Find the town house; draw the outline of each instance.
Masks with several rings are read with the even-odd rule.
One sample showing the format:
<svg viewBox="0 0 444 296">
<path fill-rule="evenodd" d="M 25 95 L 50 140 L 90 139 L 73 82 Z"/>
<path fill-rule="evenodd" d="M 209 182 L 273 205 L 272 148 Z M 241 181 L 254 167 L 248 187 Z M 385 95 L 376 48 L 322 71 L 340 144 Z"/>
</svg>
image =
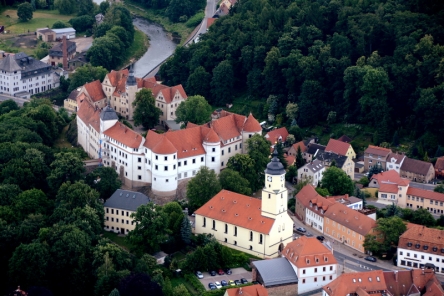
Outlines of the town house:
<svg viewBox="0 0 444 296">
<path fill-rule="evenodd" d="M 325 168 L 321 161 L 320 161 L 316 159 L 315 160 L 311 162 L 306 164 L 297 170 L 297 178 L 298 182 L 300 182 L 309 181 L 313 186 L 317 186 L 318 184 L 322 179 Z"/>
<path fill-rule="evenodd" d="M 369 146 L 364 152 L 364 170 L 367 171 L 372 167 L 377 165 L 381 166 L 382 171 L 383 170 L 387 170 L 386 161 L 387 163 L 387 157 L 393 152 L 389 149 L 371 145 L 369 145 Z"/>
<path fill-rule="evenodd" d="M 432 181 L 435 177 L 435 171 L 432 163 L 414 159 L 411 159 L 406 157 L 401 166 L 400 171 L 401 176 L 415 182 L 419 182 L 428 183 Z"/>
<path fill-rule="evenodd" d="M 329 152 L 333 152 L 339 155 L 347 156 L 350 159 L 354 159 L 356 158 L 356 154 L 350 143 L 344 142 L 339 140 L 331 139 L 330 139 L 326 147 L 325 146 L 325 151 Z"/>
</svg>

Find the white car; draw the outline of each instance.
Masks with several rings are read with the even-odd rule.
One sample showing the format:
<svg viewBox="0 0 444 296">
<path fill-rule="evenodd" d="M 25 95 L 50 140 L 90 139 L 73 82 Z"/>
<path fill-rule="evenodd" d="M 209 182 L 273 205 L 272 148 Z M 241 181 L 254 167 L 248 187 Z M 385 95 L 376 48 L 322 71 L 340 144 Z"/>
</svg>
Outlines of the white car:
<svg viewBox="0 0 444 296">
<path fill-rule="evenodd" d="M 215 283 L 214 283 L 217 289 L 221 289 L 222 287 L 221 283 L 216 281 Z"/>
<path fill-rule="evenodd" d="M 199 271 L 198 272 L 197 270 L 196 275 L 199 279 L 203 279 L 204 278 L 203 274 Z"/>
</svg>

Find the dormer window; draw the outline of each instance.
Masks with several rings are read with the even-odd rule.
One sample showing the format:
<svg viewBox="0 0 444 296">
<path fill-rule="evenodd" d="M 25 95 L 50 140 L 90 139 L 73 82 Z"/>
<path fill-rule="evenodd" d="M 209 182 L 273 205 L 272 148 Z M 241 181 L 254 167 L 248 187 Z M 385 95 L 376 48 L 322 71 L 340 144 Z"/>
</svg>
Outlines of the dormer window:
<svg viewBox="0 0 444 296">
<path fill-rule="evenodd" d="M 407 244 L 408 247 L 411 247 L 412 245 L 411 241 L 410 243 L 409 241 Z"/>
<path fill-rule="evenodd" d="M 415 247 L 415 248 L 419 249 L 420 248 L 420 244 L 416 244 Z"/>
<path fill-rule="evenodd" d="M 426 246 L 425 244 L 423 247 L 424 250 L 427 250 L 428 248 L 427 244 Z"/>
<path fill-rule="evenodd" d="M 438 248 L 437 247 L 433 247 L 432 250 L 435 252 L 437 252 Z"/>
</svg>

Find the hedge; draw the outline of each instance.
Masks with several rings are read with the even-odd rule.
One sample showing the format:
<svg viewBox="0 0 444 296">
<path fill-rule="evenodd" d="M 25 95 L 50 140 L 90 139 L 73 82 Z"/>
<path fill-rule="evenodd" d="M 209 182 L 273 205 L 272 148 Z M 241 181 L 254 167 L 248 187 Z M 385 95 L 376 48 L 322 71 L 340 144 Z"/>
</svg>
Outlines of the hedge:
<svg viewBox="0 0 444 296">
<path fill-rule="evenodd" d="M 188 273 L 189 274 L 185 274 L 184 277 L 193 287 L 200 295 L 205 292 L 205 288 L 195 275 Z"/>
</svg>

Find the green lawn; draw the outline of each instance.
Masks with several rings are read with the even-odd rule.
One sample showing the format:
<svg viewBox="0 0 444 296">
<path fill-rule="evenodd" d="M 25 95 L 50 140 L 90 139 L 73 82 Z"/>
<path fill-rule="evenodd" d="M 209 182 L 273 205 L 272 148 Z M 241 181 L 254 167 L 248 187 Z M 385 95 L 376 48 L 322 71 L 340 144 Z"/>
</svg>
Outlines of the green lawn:
<svg viewBox="0 0 444 296">
<path fill-rule="evenodd" d="M 128 251 L 131 249 L 131 244 L 126 241 L 126 237 L 120 236 L 113 232 L 104 231 L 103 233 L 103 237 L 105 237 L 109 239 L 124 249 Z"/>
<path fill-rule="evenodd" d="M 38 10 L 33 12 L 33 17 L 30 21 L 26 22 L 19 22 L 17 15 L 17 9 L 8 9 L 1 12 L 0 17 L 0 24 L 5 25 L 5 30 L 10 31 L 14 34 L 21 34 L 29 32 L 27 31 L 34 32 L 37 28 L 50 27 L 58 20 L 66 22 L 74 16 L 70 16 L 62 15 L 58 14 L 58 10 Z"/>
<path fill-rule="evenodd" d="M 136 60 L 140 58 L 147 50 L 149 43 L 149 41 L 147 35 L 140 31 L 136 28 L 134 37 L 134 41 L 130 47 L 125 51 L 124 56 L 122 64 L 123 67 L 130 63 L 131 58 L 132 59 Z"/>
<path fill-rule="evenodd" d="M 147 18 L 147 19 L 160 24 L 170 33 L 176 32 L 182 37 L 181 42 L 182 44 L 185 40 L 194 29 L 195 28 L 189 28 L 183 23 L 175 23 L 170 21 L 169 18 L 163 15 L 164 9 L 148 9 L 144 7 L 137 3 L 127 0 L 125 2 L 126 6 L 133 14 Z"/>
</svg>

